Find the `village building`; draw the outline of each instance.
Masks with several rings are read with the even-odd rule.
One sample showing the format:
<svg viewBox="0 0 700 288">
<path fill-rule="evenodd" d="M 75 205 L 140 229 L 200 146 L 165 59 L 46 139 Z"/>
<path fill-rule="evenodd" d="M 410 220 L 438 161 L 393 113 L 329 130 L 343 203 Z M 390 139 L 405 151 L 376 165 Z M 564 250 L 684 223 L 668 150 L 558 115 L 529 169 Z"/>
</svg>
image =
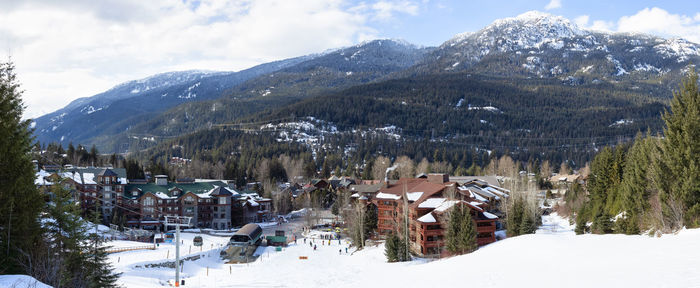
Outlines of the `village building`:
<svg viewBox="0 0 700 288">
<path fill-rule="evenodd" d="M 447 212 L 458 204 L 470 209 L 470 213 L 477 229 L 477 244 L 481 246 L 495 242 L 496 221 L 500 218 L 486 210 L 489 206 L 488 199 L 472 197 L 469 188 L 477 184 L 473 183 L 461 190 L 456 182 L 451 182 L 447 174 L 428 174 L 421 178 L 403 178 L 396 181 L 388 181 L 376 194 L 370 202 L 377 206 L 378 216 L 377 229 L 380 235 L 384 236 L 401 231 L 401 225 L 407 225 L 409 232 L 409 241 L 412 252 L 420 256 L 427 256 L 446 255 L 445 244 L 445 238 L 448 221 Z"/>
</svg>

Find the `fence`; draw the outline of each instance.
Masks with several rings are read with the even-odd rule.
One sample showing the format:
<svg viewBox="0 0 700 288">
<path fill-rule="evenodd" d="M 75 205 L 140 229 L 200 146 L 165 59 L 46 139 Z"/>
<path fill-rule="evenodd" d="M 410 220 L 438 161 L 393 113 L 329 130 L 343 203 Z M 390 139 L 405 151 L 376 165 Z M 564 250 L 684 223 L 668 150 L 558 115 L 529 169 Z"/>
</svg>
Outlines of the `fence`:
<svg viewBox="0 0 700 288">
<path fill-rule="evenodd" d="M 112 253 L 116 253 L 129 251 L 142 250 L 155 250 L 157 246 L 153 245 L 146 245 L 142 246 L 123 247 L 115 248 L 110 248 L 106 250 L 106 253 L 110 254 Z"/>
</svg>

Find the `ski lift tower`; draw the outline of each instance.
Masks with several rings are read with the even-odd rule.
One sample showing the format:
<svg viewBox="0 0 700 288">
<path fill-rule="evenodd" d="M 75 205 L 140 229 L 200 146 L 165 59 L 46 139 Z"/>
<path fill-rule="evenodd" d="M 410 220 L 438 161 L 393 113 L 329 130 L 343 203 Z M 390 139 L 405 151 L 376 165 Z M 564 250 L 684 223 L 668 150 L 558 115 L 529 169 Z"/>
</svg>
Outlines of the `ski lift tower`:
<svg viewBox="0 0 700 288">
<path fill-rule="evenodd" d="M 182 226 L 189 227 L 190 225 L 191 217 L 181 216 L 165 216 L 165 227 L 167 231 L 168 226 L 176 226 L 176 236 L 175 240 L 176 242 L 175 265 L 176 274 L 175 279 L 175 286 L 179 288 L 180 282 L 180 265 L 179 260 L 180 252 L 179 254 L 180 248 L 180 227 Z"/>
</svg>

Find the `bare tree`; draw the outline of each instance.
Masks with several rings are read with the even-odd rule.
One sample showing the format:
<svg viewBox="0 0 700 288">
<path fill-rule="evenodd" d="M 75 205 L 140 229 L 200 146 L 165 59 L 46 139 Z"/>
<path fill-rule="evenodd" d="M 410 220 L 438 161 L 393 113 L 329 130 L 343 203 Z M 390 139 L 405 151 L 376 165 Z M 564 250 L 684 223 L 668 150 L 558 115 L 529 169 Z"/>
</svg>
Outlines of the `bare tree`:
<svg viewBox="0 0 700 288">
<path fill-rule="evenodd" d="M 380 156 L 375 159 L 373 164 L 372 169 L 373 178 L 376 180 L 382 180 L 388 175 L 386 175 L 386 171 L 390 166 L 391 168 L 391 161 L 388 157 Z"/>
<path fill-rule="evenodd" d="M 415 174 L 414 173 L 414 168 L 415 164 L 414 164 L 413 160 L 406 156 L 402 156 L 398 158 L 397 158 L 393 165 L 397 166 L 396 171 L 398 174 L 400 179 L 401 178 L 413 178 Z"/>
<path fill-rule="evenodd" d="M 547 179 L 551 176 L 552 170 L 549 160 L 544 160 L 540 166 L 540 176 L 546 179 Z"/>
<path fill-rule="evenodd" d="M 560 166 L 559 173 L 561 175 L 566 175 L 571 174 L 571 171 L 569 167 L 566 163 L 567 162 L 563 161 Z"/>
<path fill-rule="evenodd" d="M 416 174 L 427 173 L 428 173 L 430 168 L 430 164 L 427 158 L 423 158 L 420 163 L 416 166 Z"/>
</svg>

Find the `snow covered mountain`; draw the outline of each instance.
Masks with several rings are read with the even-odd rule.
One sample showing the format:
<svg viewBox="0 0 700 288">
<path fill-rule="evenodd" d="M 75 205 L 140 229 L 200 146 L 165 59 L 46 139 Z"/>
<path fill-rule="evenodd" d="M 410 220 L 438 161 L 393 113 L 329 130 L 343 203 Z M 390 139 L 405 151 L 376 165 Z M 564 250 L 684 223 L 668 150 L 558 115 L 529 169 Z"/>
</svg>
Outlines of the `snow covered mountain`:
<svg viewBox="0 0 700 288">
<path fill-rule="evenodd" d="M 658 78 L 666 84 L 676 83 L 677 78 L 687 71 L 687 66 L 700 60 L 700 46 L 683 39 L 675 38 L 669 39 L 643 34 L 617 33 L 608 33 L 583 29 L 563 17 L 535 11 L 531 11 L 511 18 L 497 20 L 490 25 L 476 32 L 459 34 L 444 43 L 433 52 L 426 60 L 410 70 L 426 73 L 435 73 L 467 71 L 477 73 L 506 76 L 522 75 L 527 77 L 558 78 L 569 84 L 593 83 L 606 81 L 611 82 L 623 80 L 644 80 Z"/>
<path fill-rule="evenodd" d="M 308 57 L 299 57 L 268 63 L 237 72 L 191 71 L 170 72 L 159 74 L 142 79 L 122 83 L 102 93 L 89 97 L 80 98 L 73 101 L 65 107 L 56 111 L 34 119 L 35 134 L 40 142 L 54 141 L 67 143 L 70 141 L 83 143 L 98 134 L 123 130 L 133 125 L 160 113 L 174 106 L 189 102 L 215 99 L 221 96 L 224 91 L 249 79 L 281 69 L 308 59 Z"/>
</svg>

